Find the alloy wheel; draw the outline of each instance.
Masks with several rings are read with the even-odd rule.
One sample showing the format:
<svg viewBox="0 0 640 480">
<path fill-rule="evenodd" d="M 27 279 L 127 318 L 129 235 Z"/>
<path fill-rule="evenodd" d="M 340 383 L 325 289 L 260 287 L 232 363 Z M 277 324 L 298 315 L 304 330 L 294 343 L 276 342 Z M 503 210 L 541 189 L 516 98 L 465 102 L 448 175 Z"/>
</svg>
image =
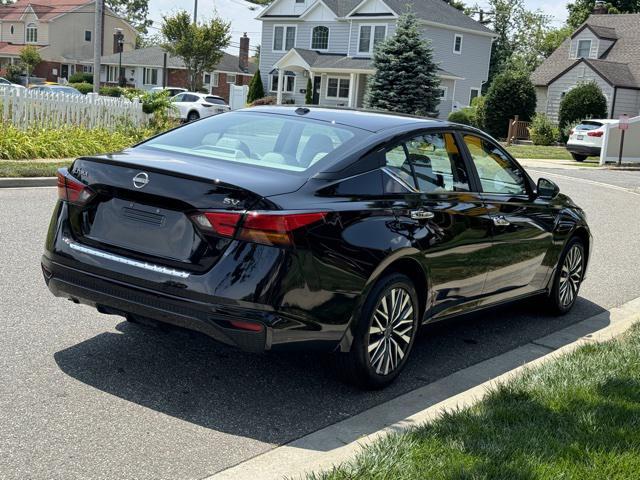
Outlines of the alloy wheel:
<svg viewBox="0 0 640 480">
<path fill-rule="evenodd" d="M 378 375 L 388 375 L 398 368 L 409 349 L 414 332 L 414 309 L 410 294 L 404 288 L 396 287 L 387 292 L 380 300 L 374 313 L 369 332 L 368 353 L 370 365 Z"/>
<path fill-rule="evenodd" d="M 569 306 L 576 298 L 582 277 L 583 267 L 583 255 L 582 250 L 577 244 L 572 246 L 565 257 L 560 274 L 559 285 L 559 300 L 563 307 Z"/>
</svg>

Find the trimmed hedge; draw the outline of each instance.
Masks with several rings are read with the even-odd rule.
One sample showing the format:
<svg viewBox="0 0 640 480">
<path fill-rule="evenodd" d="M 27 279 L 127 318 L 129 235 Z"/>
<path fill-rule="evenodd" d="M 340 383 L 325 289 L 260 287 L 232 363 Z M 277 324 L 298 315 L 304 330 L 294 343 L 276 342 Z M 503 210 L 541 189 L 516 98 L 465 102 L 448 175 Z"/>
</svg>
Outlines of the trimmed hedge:
<svg viewBox="0 0 640 480">
<path fill-rule="evenodd" d="M 507 71 L 495 77 L 486 95 L 484 113 L 484 127 L 493 137 L 506 138 L 508 131 L 508 121 L 518 115 L 521 121 L 529 121 L 534 114 L 537 100 L 534 86 L 526 72 Z"/>
<path fill-rule="evenodd" d="M 567 124 L 590 118 L 607 118 L 608 115 L 607 102 L 606 98 L 598 85 L 593 82 L 583 83 L 578 85 L 565 94 L 560 104 L 559 117 L 559 125 L 562 130 Z"/>
<path fill-rule="evenodd" d="M 89 83 L 83 82 L 81 83 L 70 83 L 70 86 L 75 88 L 83 94 L 85 94 L 89 93 L 93 91 L 93 85 Z"/>
</svg>

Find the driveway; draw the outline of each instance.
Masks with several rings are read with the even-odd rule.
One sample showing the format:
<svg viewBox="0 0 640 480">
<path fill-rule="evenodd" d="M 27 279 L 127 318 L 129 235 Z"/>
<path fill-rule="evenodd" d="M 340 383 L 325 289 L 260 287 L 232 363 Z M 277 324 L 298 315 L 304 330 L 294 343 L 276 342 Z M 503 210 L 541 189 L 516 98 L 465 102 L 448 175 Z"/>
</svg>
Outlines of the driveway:
<svg viewBox="0 0 640 480">
<path fill-rule="evenodd" d="M 612 172 L 589 169 L 534 169 L 534 176 L 547 175 L 587 211 L 596 241 L 586 282 L 572 314 L 558 318 L 541 314 L 532 300 L 428 327 L 418 341 L 408 366 L 397 383 L 382 392 L 361 392 L 337 381 L 324 357 L 304 354 L 256 355 L 242 353 L 216 343 L 200 334 L 172 329 L 156 329 L 130 324 L 118 317 L 107 316 L 50 295 L 41 277 L 39 259 L 56 193 L 53 188 L 0 190 L 0 236 L 2 240 L 0 252 L 0 478 L 15 479 L 74 478 L 108 478 L 199 479 L 428 383 L 637 297 L 640 293 L 640 270 L 635 266 L 640 248 L 639 195 L 625 189 L 640 186 L 640 172 Z"/>
</svg>

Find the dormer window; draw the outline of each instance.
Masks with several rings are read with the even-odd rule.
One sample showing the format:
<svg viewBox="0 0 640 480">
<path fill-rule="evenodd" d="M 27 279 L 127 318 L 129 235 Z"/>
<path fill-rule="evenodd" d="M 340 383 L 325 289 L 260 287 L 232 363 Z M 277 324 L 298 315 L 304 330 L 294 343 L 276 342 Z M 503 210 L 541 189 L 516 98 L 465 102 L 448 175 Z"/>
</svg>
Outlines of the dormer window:
<svg viewBox="0 0 640 480">
<path fill-rule="evenodd" d="M 314 50 L 328 50 L 329 32 L 329 28 L 325 26 L 315 26 L 312 31 L 312 41 L 311 48 Z"/>
<path fill-rule="evenodd" d="M 27 25 L 26 30 L 26 43 L 37 43 L 38 39 L 38 30 L 36 25 L 37 24 L 31 23 Z"/>
<path fill-rule="evenodd" d="M 585 40 L 578 40 L 577 51 L 576 59 L 577 58 L 588 58 L 590 57 L 591 47 L 591 42 L 590 38 Z"/>
</svg>

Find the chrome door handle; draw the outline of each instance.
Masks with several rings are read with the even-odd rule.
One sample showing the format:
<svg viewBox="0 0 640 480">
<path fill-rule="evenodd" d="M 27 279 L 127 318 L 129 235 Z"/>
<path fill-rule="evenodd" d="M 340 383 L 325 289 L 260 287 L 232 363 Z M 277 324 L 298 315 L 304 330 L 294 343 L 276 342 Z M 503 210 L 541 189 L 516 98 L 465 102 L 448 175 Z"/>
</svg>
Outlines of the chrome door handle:
<svg viewBox="0 0 640 480">
<path fill-rule="evenodd" d="M 409 213 L 412 219 L 421 220 L 432 219 L 436 215 L 432 212 L 422 209 L 418 209 L 420 210 L 413 210 Z"/>
<path fill-rule="evenodd" d="M 493 220 L 494 225 L 499 226 L 509 226 L 510 224 L 510 222 L 503 216 L 495 216 L 494 215 Z"/>
</svg>

